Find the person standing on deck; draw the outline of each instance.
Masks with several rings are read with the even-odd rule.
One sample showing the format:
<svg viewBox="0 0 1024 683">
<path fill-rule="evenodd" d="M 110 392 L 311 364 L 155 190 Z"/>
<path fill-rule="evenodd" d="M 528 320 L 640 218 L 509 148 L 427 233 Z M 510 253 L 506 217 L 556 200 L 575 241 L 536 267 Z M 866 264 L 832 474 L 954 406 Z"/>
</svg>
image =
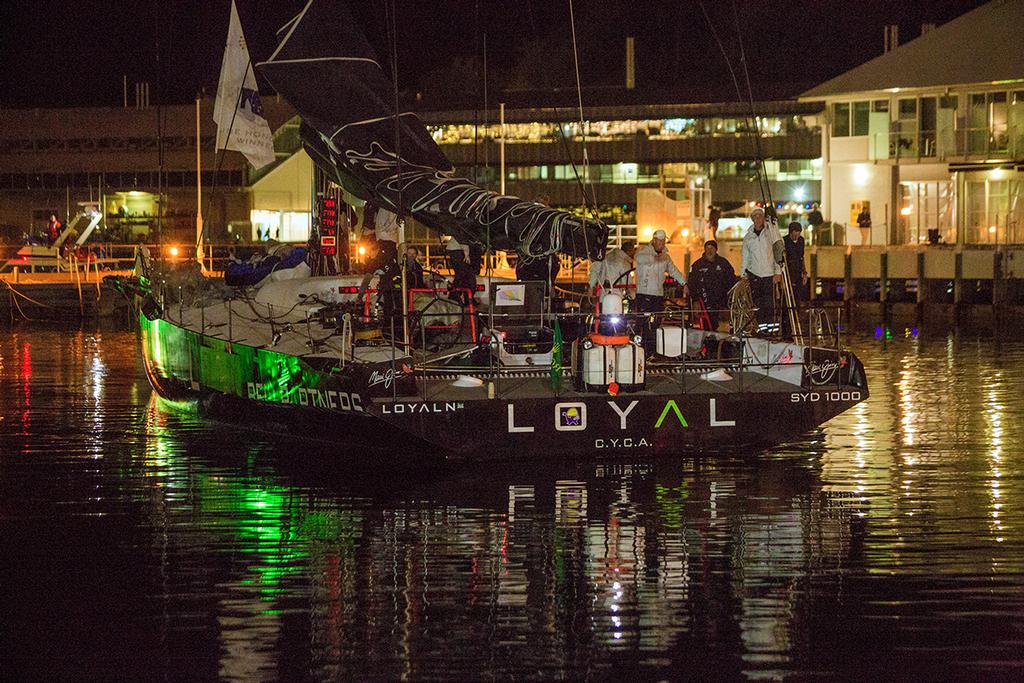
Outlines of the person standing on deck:
<svg viewBox="0 0 1024 683">
<path fill-rule="evenodd" d="M 422 265 L 419 261 L 419 250 L 415 245 L 411 245 L 406 248 L 405 255 L 405 266 L 407 289 L 425 289 L 425 284 L 424 270 Z"/>
<path fill-rule="evenodd" d="M 684 296 L 688 297 L 685 276 L 674 263 L 666 247 L 667 236 L 664 230 L 659 229 L 654 232 L 651 241 L 636 252 L 636 292 L 635 303 L 637 312 L 660 314 L 664 309 L 664 287 L 665 275 L 668 274 L 684 287 Z M 654 330 L 659 325 L 656 317 L 653 322 L 645 326 L 644 343 L 645 352 L 652 353 L 655 344 Z"/>
<path fill-rule="evenodd" d="M 712 330 L 717 329 L 721 311 L 728 309 L 728 292 L 737 279 L 732 265 L 724 258 L 718 256 L 718 246 L 716 240 L 709 240 L 704 244 L 704 255 L 692 264 L 689 275 L 688 287 L 693 297 L 701 301 L 706 309 Z"/>
<path fill-rule="evenodd" d="M 632 293 L 623 287 L 629 283 L 624 276 L 633 269 L 633 253 L 635 249 L 635 243 L 631 241 L 623 241 L 621 247 L 609 250 L 602 261 L 591 262 L 588 276 L 588 280 L 591 291 L 595 291 L 599 285 L 604 293 L 609 290 L 616 291 L 616 285 L 623 288 L 623 291 L 627 297 L 632 298 Z"/>
<path fill-rule="evenodd" d="M 446 260 L 452 275 L 452 298 L 466 305 L 472 297 L 476 289 L 476 276 L 479 270 L 474 270 L 470 263 L 470 251 L 469 247 L 458 242 L 452 235 L 445 245 Z"/>
<path fill-rule="evenodd" d="M 804 256 L 805 241 L 802 235 L 802 225 L 796 221 L 792 221 L 788 227 L 788 233 L 784 240 L 786 259 L 786 264 L 792 286 L 795 307 L 807 299 L 804 290 L 804 283 L 807 275 L 805 267 Z"/>
<path fill-rule="evenodd" d="M 778 230 L 767 223 L 764 209 L 756 206 L 751 213 L 752 224 L 743 238 L 741 272 L 749 281 L 753 303 L 757 310 L 758 332 L 765 333 L 776 331 L 774 301 L 774 284 L 781 282 L 782 269 L 774 256 L 774 245 L 778 237 Z"/>
</svg>

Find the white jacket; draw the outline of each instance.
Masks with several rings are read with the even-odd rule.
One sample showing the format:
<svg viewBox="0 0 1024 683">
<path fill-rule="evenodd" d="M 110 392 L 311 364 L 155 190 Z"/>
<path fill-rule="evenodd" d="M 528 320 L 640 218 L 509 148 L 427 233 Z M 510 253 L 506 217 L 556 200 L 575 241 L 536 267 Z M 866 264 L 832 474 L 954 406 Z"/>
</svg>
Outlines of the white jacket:
<svg viewBox="0 0 1024 683">
<path fill-rule="evenodd" d="M 659 255 L 649 243 L 638 249 L 636 256 L 636 293 L 659 297 L 664 295 L 664 281 L 666 273 L 670 275 L 680 284 L 685 284 L 685 275 L 677 268 L 668 252 L 667 247 Z"/>
<path fill-rule="evenodd" d="M 744 236 L 742 246 L 742 256 L 740 276 L 745 278 L 748 272 L 757 277 L 768 277 L 781 274 L 781 265 L 775 260 L 773 246 L 776 241 L 782 241 L 778 228 L 768 222 L 760 234 L 756 233 L 752 224 Z"/>
<path fill-rule="evenodd" d="M 617 280 L 621 286 L 629 283 L 627 278 L 618 279 L 624 274 L 630 271 L 633 266 L 632 258 L 619 247 L 608 252 L 603 260 L 591 263 L 588 277 L 590 288 L 593 289 L 598 285 L 604 286 L 605 281 L 614 286 Z"/>
</svg>

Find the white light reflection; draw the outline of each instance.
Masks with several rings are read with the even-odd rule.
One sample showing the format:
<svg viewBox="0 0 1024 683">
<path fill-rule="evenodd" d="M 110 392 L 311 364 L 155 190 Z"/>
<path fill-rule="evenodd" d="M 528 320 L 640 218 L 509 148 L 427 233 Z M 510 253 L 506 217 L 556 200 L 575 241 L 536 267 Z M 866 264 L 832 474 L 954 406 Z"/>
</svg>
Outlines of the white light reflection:
<svg viewBox="0 0 1024 683">
<path fill-rule="evenodd" d="M 988 427 L 991 448 L 988 455 L 990 479 L 988 483 L 991 499 L 989 528 L 997 543 L 1002 543 L 1004 539 L 1002 535 L 1006 530 L 1001 517 L 1003 507 L 1001 486 L 1004 439 L 1004 429 L 1003 420 L 1005 407 L 996 388 L 1002 385 L 1002 373 L 997 371 L 995 375 L 986 384 L 986 402 L 987 406 L 985 417 Z"/>
</svg>

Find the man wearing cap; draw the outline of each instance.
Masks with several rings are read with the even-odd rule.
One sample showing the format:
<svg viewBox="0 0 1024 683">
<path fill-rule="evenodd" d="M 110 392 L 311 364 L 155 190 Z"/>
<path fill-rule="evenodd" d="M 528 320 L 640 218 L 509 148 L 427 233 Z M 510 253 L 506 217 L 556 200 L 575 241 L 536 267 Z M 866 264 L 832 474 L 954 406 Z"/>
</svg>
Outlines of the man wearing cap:
<svg viewBox="0 0 1024 683">
<path fill-rule="evenodd" d="M 757 310 L 758 332 L 770 332 L 776 329 L 774 321 L 774 283 L 781 282 L 782 267 L 775 257 L 774 244 L 781 239 L 777 228 L 767 222 L 764 209 L 756 206 L 751 213 L 752 224 L 743 239 L 741 273 L 749 282 L 754 306 Z"/>
<path fill-rule="evenodd" d="M 717 252 L 718 246 L 716 240 L 707 240 L 704 245 L 704 254 L 691 265 L 688 281 L 689 291 L 694 298 L 701 301 L 706 309 L 712 330 L 717 329 L 721 311 L 728 308 L 728 292 L 737 279 L 732 265 L 724 258 L 718 256 Z"/>
<path fill-rule="evenodd" d="M 651 241 L 639 249 L 636 254 L 636 302 L 638 311 L 661 313 L 664 308 L 664 280 L 666 273 L 685 287 L 686 277 L 675 265 L 666 248 L 666 232 L 659 229 L 654 232 Z"/>
<path fill-rule="evenodd" d="M 787 236 L 783 239 L 785 248 L 786 264 L 792 286 L 795 306 L 807 298 L 804 292 L 804 282 L 806 275 L 806 270 L 804 264 L 804 249 L 805 243 L 802 234 L 802 225 L 796 221 L 789 223 Z"/>
</svg>

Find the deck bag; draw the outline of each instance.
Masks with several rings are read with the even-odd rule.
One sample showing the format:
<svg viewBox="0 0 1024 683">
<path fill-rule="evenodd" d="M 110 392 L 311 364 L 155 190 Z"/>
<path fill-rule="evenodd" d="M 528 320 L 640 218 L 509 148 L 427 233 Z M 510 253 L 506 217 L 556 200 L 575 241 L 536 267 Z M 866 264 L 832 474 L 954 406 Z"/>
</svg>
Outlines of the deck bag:
<svg viewBox="0 0 1024 683">
<path fill-rule="evenodd" d="M 643 389 L 645 382 L 645 352 L 642 346 L 630 343 L 625 345 L 614 347 L 616 356 L 615 367 L 615 379 L 621 390 L 625 391 Z"/>
<path fill-rule="evenodd" d="M 686 333 L 684 328 L 679 326 L 674 326 L 662 325 L 656 329 L 656 353 L 661 356 L 669 358 L 679 358 L 684 355 L 686 348 Z"/>
</svg>

